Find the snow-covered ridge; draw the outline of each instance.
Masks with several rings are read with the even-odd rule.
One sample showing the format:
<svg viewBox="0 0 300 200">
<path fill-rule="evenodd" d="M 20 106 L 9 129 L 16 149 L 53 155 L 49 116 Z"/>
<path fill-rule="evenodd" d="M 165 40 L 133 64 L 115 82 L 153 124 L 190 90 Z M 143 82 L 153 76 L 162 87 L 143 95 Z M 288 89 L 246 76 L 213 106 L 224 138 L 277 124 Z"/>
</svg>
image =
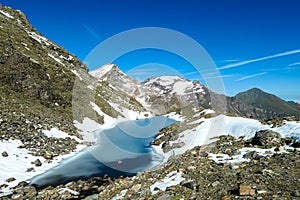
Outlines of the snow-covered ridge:
<svg viewBox="0 0 300 200">
<path fill-rule="evenodd" d="M 159 92 L 162 94 L 168 93 L 182 96 L 187 95 L 191 93 L 204 93 L 204 91 L 203 86 L 199 83 L 193 82 L 189 80 L 187 80 L 179 76 L 160 76 L 162 77 L 151 78 L 145 81 L 143 84 L 151 88 L 155 91 Z"/>
</svg>

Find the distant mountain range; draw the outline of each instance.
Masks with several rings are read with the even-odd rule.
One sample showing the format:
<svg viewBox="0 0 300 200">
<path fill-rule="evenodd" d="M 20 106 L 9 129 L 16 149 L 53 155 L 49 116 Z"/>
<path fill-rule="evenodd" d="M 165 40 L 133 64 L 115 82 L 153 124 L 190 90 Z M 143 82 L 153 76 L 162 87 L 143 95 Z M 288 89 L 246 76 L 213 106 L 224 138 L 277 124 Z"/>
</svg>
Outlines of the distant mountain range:
<svg viewBox="0 0 300 200">
<path fill-rule="evenodd" d="M 150 78 L 140 83 L 136 80 L 128 76 L 123 72 L 114 64 L 107 64 L 97 70 L 90 72 L 90 74 L 99 80 L 108 82 L 109 84 L 134 97 L 139 101 L 142 101 L 143 105 L 149 105 L 146 107 L 156 114 L 164 114 L 173 111 L 179 111 L 188 108 L 210 108 L 220 112 L 225 112 L 237 115 L 238 116 L 251 117 L 260 119 L 284 116 L 300 116 L 300 104 L 293 102 L 287 102 L 272 94 L 267 93 L 257 88 L 254 88 L 244 92 L 242 92 L 233 97 L 227 97 L 223 95 L 215 93 L 211 91 L 198 81 L 191 81 L 179 76 L 166 76 Z M 214 100 L 216 105 L 211 105 Z"/>
</svg>

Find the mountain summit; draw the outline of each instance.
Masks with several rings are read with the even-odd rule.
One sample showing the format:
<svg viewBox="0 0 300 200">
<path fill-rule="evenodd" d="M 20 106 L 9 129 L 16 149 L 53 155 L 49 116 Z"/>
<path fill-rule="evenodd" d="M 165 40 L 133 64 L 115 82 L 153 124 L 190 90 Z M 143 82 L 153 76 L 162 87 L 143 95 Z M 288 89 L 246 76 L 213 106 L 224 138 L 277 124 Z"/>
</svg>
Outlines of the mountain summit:
<svg viewBox="0 0 300 200">
<path fill-rule="evenodd" d="M 94 77 L 99 80 L 108 82 L 108 83 L 126 93 L 130 95 L 139 94 L 140 85 L 138 81 L 132 78 L 127 75 L 122 71 L 120 69 L 117 65 L 109 63 L 105 65 L 96 70 L 90 72 L 90 74 Z"/>
<path fill-rule="evenodd" d="M 271 118 L 275 116 L 287 116 L 285 115 L 294 116 L 300 116 L 300 111 L 299 107 L 300 105 L 296 103 L 292 103 L 285 101 L 274 95 L 263 91 L 263 90 L 257 88 L 253 88 L 249 90 L 244 92 L 238 93 L 234 98 L 233 96 L 232 101 L 237 105 L 245 105 L 245 107 L 241 106 L 239 106 L 239 110 L 244 114 L 242 115 L 247 115 L 259 116 L 259 118 Z"/>
</svg>

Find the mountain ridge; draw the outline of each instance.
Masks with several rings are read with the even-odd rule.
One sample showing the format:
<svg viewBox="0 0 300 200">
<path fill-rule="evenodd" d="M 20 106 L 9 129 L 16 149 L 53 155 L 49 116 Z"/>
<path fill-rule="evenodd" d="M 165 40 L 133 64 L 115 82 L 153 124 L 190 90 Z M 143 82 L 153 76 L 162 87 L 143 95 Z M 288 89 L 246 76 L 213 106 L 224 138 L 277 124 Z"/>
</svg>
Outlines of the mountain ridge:
<svg viewBox="0 0 300 200">
<path fill-rule="evenodd" d="M 255 87 L 246 91 L 238 93 L 236 96 L 230 97 L 220 94 L 215 93 L 211 91 L 198 81 L 191 81 L 179 76 L 169 76 L 151 77 L 141 82 L 140 82 L 125 74 L 118 66 L 114 65 L 120 75 L 118 79 L 97 78 L 103 80 L 123 91 L 128 92 L 123 86 L 124 84 L 119 85 L 118 83 L 120 77 L 124 78 L 130 82 L 130 88 L 136 88 L 130 91 L 131 95 L 135 97 L 142 97 L 149 104 L 157 102 L 158 110 L 163 110 L 167 112 L 166 106 L 174 110 L 177 110 L 190 104 L 197 107 L 205 108 L 211 108 L 212 101 L 216 101 L 214 107 L 221 112 L 226 112 L 246 117 L 254 117 L 260 119 L 284 116 L 293 116 L 300 117 L 300 104 L 289 102 L 281 99 L 275 95 L 267 93 L 260 89 Z M 108 76 L 114 77 L 113 73 L 108 70 L 104 73 Z M 164 105 L 163 101 L 168 101 L 173 103 Z M 153 108 L 153 112 L 155 113 L 157 109 Z"/>
</svg>

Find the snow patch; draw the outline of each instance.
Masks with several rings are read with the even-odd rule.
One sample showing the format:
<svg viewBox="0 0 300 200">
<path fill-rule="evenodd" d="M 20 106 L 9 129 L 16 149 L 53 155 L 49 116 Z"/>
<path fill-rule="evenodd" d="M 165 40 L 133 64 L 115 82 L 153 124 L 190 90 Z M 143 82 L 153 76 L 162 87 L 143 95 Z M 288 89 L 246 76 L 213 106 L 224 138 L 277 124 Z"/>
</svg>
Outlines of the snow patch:
<svg viewBox="0 0 300 200">
<path fill-rule="evenodd" d="M 4 11 L 0 10 L 0 13 L 11 19 L 13 19 L 15 18 L 8 13 Z"/>
<path fill-rule="evenodd" d="M 82 141 L 78 138 L 77 137 L 68 135 L 67 133 L 56 128 L 52 128 L 51 130 L 44 130 L 42 131 L 46 136 L 50 138 L 50 137 L 59 138 L 70 138 L 74 139 L 79 142 L 80 142 Z"/>
<path fill-rule="evenodd" d="M 83 136 L 83 141 L 88 142 L 94 143 L 97 142 L 97 138 L 94 135 L 95 131 L 97 131 L 105 129 L 109 129 L 115 126 L 117 122 L 117 120 L 116 119 L 111 117 L 103 112 L 102 111 L 94 102 L 90 102 L 90 105 L 99 115 L 104 117 L 104 124 L 100 124 L 93 120 L 87 117 L 85 117 L 81 123 L 75 120 L 74 122 L 74 126 L 77 128 L 79 133 Z"/>
<path fill-rule="evenodd" d="M 217 154 L 209 153 L 209 158 L 217 163 L 226 163 L 237 164 L 243 162 L 249 162 L 252 160 L 244 158 L 244 155 L 249 152 L 254 151 L 258 153 L 258 155 L 263 156 L 269 156 L 274 154 L 275 153 L 274 148 L 267 149 L 255 148 L 244 147 L 239 150 L 240 152 L 240 154 L 232 156 L 230 156 L 227 154 Z"/>
<path fill-rule="evenodd" d="M 79 192 L 72 190 L 68 188 L 60 188 L 59 190 L 58 188 L 58 193 L 61 194 L 66 193 L 64 192 L 69 192 L 71 194 L 75 195 L 79 195 Z"/>
<path fill-rule="evenodd" d="M 52 128 L 51 130 L 43 130 L 42 132 L 48 137 L 61 138 L 65 138 L 70 136 L 66 133 L 56 128 Z"/>
<path fill-rule="evenodd" d="M 48 54 L 49 58 L 50 57 L 60 64 L 64 66 L 66 65 L 64 63 L 63 64 L 61 60 L 57 58 L 53 55 L 49 53 Z M 73 70 L 72 72 L 74 73 Z"/>
<path fill-rule="evenodd" d="M 169 113 L 165 115 L 164 116 L 174 120 L 177 121 L 181 122 L 184 121 L 184 117 L 181 115 L 176 113 L 176 112 L 173 112 Z"/>
<path fill-rule="evenodd" d="M 95 89 L 94 86 L 90 85 L 88 85 L 87 88 L 91 90 L 94 90 Z"/>
<path fill-rule="evenodd" d="M 101 125 L 95 121 L 89 118 L 85 117 L 81 123 L 75 120 L 74 122 L 74 126 L 78 129 L 78 133 L 82 135 L 83 141 L 88 142 L 95 143 L 97 140 L 95 136 L 94 137 L 94 132 L 100 129 L 101 127 Z"/>
<path fill-rule="evenodd" d="M 80 74 L 75 70 L 71 70 L 79 79 L 81 82 L 83 80 Z"/>
<path fill-rule="evenodd" d="M 62 55 L 58 56 L 62 59 L 67 60 L 65 61 L 69 61 L 73 60 L 73 57 L 70 55 L 67 56 L 69 57 L 66 57 Z"/>
<path fill-rule="evenodd" d="M 47 42 L 49 41 L 44 37 L 39 35 L 34 32 L 27 31 L 28 35 L 35 40 L 41 44 L 46 44 L 48 46 L 51 44 Z"/>
<path fill-rule="evenodd" d="M 192 130 L 187 130 L 180 133 L 178 139 L 170 142 L 170 146 L 174 143 L 179 143 L 183 142 L 185 145 L 179 148 L 176 148 L 166 153 L 163 152 L 161 147 L 162 145 L 158 146 L 152 145 L 155 151 L 165 156 L 164 162 L 166 162 L 170 156 L 184 153 L 184 152 L 193 148 L 196 146 L 200 146 L 206 144 L 208 144 L 216 140 L 215 138 L 221 135 L 231 135 L 236 137 L 245 136 L 248 138 L 253 137 L 256 132 L 260 130 L 268 129 L 270 126 L 263 125 L 258 121 L 253 119 L 249 119 L 240 117 L 229 117 L 224 115 L 220 115 L 215 117 L 207 119 L 203 118 L 198 122 L 203 121 L 199 126 Z"/>
<path fill-rule="evenodd" d="M 102 112 L 101 108 L 97 107 L 99 106 L 97 105 L 93 102 L 90 102 L 90 104 L 92 107 L 99 115 L 104 117 L 104 124 L 102 125 L 101 126 L 102 129 L 110 128 L 114 125 L 116 124 L 116 119 L 111 117 L 103 112 Z"/>
<path fill-rule="evenodd" d="M 123 118 L 118 118 L 119 123 L 120 121 L 142 119 L 150 117 L 152 117 L 152 114 L 149 112 L 136 111 L 132 110 L 122 107 L 118 104 L 110 102 L 108 102 L 112 108 L 119 112 L 120 113 L 125 117 Z"/>
<path fill-rule="evenodd" d="M 185 93 L 186 89 L 190 88 L 192 85 L 192 83 L 191 82 L 183 81 L 179 81 L 181 82 L 176 82 L 173 87 L 173 93 L 177 93 L 175 94 L 180 95 L 182 96 L 186 94 Z"/>
<path fill-rule="evenodd" d="M 166 175 L 166 177 L 161 181 L 159 181 L 150 186 L 150 189 L 152 193 L 152 195 L 154 195 L 160 191 L 165 191 L 167 187 L 174 186 L 179 184 L 186 179 L 182 177 L 182 173 L 180 172 L 173 171 Z"/>
<path fill-rule="evenodd" d="M 298 137 L 299 139 L 300 135 L 300 123 L 298 122 L 285 122 L 285 124 L 279 127 L 272 128 L 271 130 L 272 130 L 279 133 L 284 137 Z"/>
<path fill-rule="evenodd" d="M 7 141 L 0 141 L 0 152 L 6 151 L 8 153 L 8 157 L 0 156 L 0 185 L 7 184 L 8 186 L 0 191 L 0 197 L 11 194 L 11 188 L 16 186 L 20 181 L 26 181 L 35 176 L 42 173 L 51 168 L 57 165 L 63 159 L 75 154 L 85 147 L 84 145 L 78 145 L 76 150 L 70 154 L 64 155 L 59 156 L 54 158 L 52 162 L 50 163 L 45 162 L 46 159 L 40 156 L 35 156 L 31 155 L 27 149 L 21 148 L 17 148 L 23 143 L 19 140 L 11 140 Z M 43 163 L 41 167 L 36 167 L 32 162 L 38 159 Z M 16 180 L 10 183 L 6 182 L 7 179 L 14 177 Z M 34 170 L 30 172 L 27 172 L 27 168 L 32 168 L 33 166 Z"/>
<path fill-rule="evenodd" d="M 205 114 L 203 115 L 209 114 L 213 114 L 216 112 L 214 110 L 210 109 L 206 109 L 202 111 L 201 110 L 200 114 Z"/>
<path fill-rule="evenodd" d="M 126 194 L 128 190 L 129 189 L 124 189 L 126 190 L 123 190 L 120 192 L 121 193 L 112 198 L 112 200 L 118 200 L 123 198 Z"/>
<path fill-rule="evenodd" d="M 152 106 L 146 103 L 146 98 L 144 97 L 136 97 L 136 99 L 145 109 L 146 107 L 146 109 L 151 107 Z"/>
</svg>

